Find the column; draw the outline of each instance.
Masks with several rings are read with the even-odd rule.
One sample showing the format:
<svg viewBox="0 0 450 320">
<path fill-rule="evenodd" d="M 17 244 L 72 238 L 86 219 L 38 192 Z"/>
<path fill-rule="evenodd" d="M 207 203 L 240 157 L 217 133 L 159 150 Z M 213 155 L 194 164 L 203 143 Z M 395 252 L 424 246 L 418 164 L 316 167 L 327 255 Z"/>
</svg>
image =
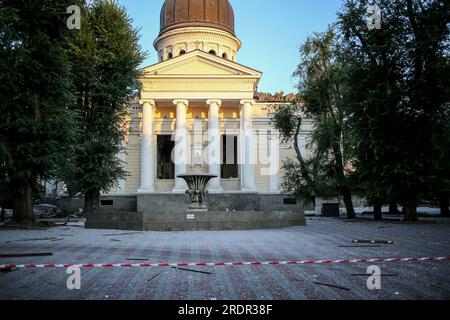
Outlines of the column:
<svg viewBox="0 0 450 320">
<path fill-rule="evenodd" d="M 209 173 L 216 175 L 219 178 L 212 179 L 209 184 L 208 190 L 212 192 L 219 192 L 223 191 L 220 183 L 221 171 L 221 141 L 219 119 L 219 112 L 222 102 L 221 100 L 209 100 L 206 102 L 209 106 L 209 116 L 208 139 L 208 159 Z"/>
<path fill-rule="evenodd" d="M 269 160 L 270 158 L 269 171 L 269 192 L 274 193 L 279 193 L 279 185 L 278 177 L 280 173 L 280 166 L 279 143 L 279 139 L 278 134 L 274 134 L 273 132 L 269 131 L 268 138 Z"/>
<path fill-rule="evenodd" d="M 242 191 L 247 192 L 257 192 L 255 180 L 255 165 L 254 150 L 253 129 L 252 108 L 255 100 L 242 100 L 240 103 L 242 107 L 241 116 L 241 132 L 242 140 L 241 138 L 242 180 Z"/>
<path fill-rule="evenodd" d="M 187 190 L 187 186 L 186 182 L 182 179 L 176 176 L 187 173 L 187 129 L 186 125 L 187 117 L 187 109 L 190 101 L 184 100 L 174 100 L 173 102 L 176 107 L 176 120 L 175 143 L 174 155 L 175 173 L 175 184 L 173 192 L 184 192 Z"/>
<path fill-rule="evenodd" d="M 155 100 L 150 100 L 140 103 L 143 104 L 142 122 L 141 145 L 141 182 L 140 187 L 138 191 L 140 193 L 150 193 L 155 191 L 154 185 L 155 181 L 155 176 L 154 172 L 155 168 L 154 161 L 154 138 L 153 119 L 153 115 L 155 104 Z"/>
</svg>

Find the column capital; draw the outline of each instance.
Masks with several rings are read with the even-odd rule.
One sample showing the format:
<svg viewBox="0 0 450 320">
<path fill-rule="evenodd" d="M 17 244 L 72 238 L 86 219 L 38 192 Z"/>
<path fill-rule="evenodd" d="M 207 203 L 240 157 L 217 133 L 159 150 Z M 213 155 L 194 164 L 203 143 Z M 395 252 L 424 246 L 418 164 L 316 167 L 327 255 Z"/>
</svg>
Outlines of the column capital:
<svg viewBox="0 0 450 320">
<path fill-rule="evenodd" d="M 174 105 L 183 104 L 187 107 L 189 106 L 189 100 L 183 99 L 176 99 L 172 101 L 174 102 L 173 103 Z"/>
<path fill-rule="evenodd" d="M 139 100 L 139 103 L 140 105 L 149 104 L 153 107 L 157 105 L 156 104 L 155 100 L 150 99 L 148 100 Z"/>
<path fill-rule="evenodd" d="M 210 99 L 206 101 L 206 104 L 209 105 L 216 104 L 220 107 L 222 104 L 222 100 L 218 99 Z"/>
<path fill-rule="evenodd" d="M 244 99 L 240 101 L 240 105 L 244 105 L 248 104 L 253 105 L 255 104 L 255 100 L 251 99 Z"/>
</svg>

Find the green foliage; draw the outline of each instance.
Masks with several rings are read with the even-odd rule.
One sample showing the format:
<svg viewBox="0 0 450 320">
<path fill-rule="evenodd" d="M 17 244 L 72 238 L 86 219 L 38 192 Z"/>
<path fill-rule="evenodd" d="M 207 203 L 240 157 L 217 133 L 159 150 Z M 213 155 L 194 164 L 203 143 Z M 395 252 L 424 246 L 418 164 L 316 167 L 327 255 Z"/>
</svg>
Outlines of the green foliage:
<svg viewBox="0 0 450 320">
<path fill-rule="evenodd" d="M 76 131 L 76 115 L 69 107 L 73 102 L 70 68 L 67 52 L 67 45 L 66 8 L 73 2 L 62 0 L 22 1 L 2 0 L 0 4 L 0 166 L 1 191 L 4 197 L 9 199 L 24 191 L 29 186 L 38 191 L 38 179 L 49 179 L 58 175 L 59 169 L 72 151 L 73 141 Z"/>
<path fill-rule="evenodd" d="M 346 96 L 347 113 L 355 146 L 355 163 L 357 176 L 363 195 L 370 199 L 382 199 L 404 203 L 412 203 L 429 191 L 430 185 L 439 186 L 438 180 L 448 180 L 449 175 L 438 178 L 433 172 L 442 172 L 441 168 L 449 162 L 439 155 L 447 154 L 450 146 L 447 139 L 437 139 L 436 132 L 445 131 L 441 126 L 446 123 L 437 121 L 443 114 L 448 113 L 449 104 L 449 49 L 449 3 L 445 1 L 377 1 L 382 13 L 382 26 L 380 30 L 368 30 L 366 24 L 367 18 L 366 11 L 369 1 L 358 1 L 348 0 L 339 16 L 339 27 L 342 34 L 342 58 L 349 89 Z"/>
<path fill-rule="evenodd" d="M 303 116 L 314 119 L 315 127 L 312 142 L 315 148 L 313 158 L 317 160 L 306 161 L 299 157 L 299 164 L 291 161 L 285 165 L 285 188 L 305 197 L 311 193 L 320 194 L 323 186 L 334 186 L 338 190 L 352 189 L 373 203 L 399 202 L 408 208 L 407 219 L 416 219 L 415 208 L 418 198 L 448 193 L 450 181 L 449 159 L 450 151 L 450 82 L 450 43 L 449 38 L 450 6 L 449 1 L 433 0 L 426 1 L 410 0 L 400 1 L 380 0 L 375 2 L 381 10 L 381 29 L 369 30 L 367 8 L 374 2 L 366 0 L 347 0 L 338 16 L 338 23 L 325 33 L 312 35 L 301 48 L 302 60 L 295 74 L 299 79 L 299 90 L 303 104 L 296 104 L 277 112 L 274 122 L 286 140 L 296 137 L 299 131 L 297 127 Z M 341 170 L 351 164 L 354 170 Z"/>
<path fill-rule="evenodd" d="M 294 140 L 302 123 L 302 116 L 300 112 L 300 104 L 296 102 L 291 104 L 283 105 L 276 105 L 272 106 L 272 116 L 271 120 L 273 125 L 280 131 L 280 135 L 283 142 L 289 142 Z"/>
<path fill-rule="evenodd" d="M 121 149 L 124 133 L 123 127 L 125 123 L 127 113 L 127 103 L 132 95 L 134 90 L 138 89 L 138 82 L 139 72 L 137 67 L 143 60 L 144 56 L 139 45 L 139 38 L 138 31 L 131 26 L 132 20 L 128 17 L 124 8 L 118 5 L 115 1 L 97 0 L 88 5 L 83 6 L 82 28 L 73 38 L 71 43 L 73 68 L 77 102 L 75 107 L 83 116 L 81 127 L 82 132 L 75 155 L 71 160 L 71 164 L 66 173 L 66 180 L 72 193 L 108 191 L 126 174 L 122 164 L 117 156 Z"/>
<path fill-rule="evenodd" d="M 280 130 L 285 142 L 294 140 L 296 147 L 298 162 L 290 160 L 284 164 L 283 190 L 294 194 L 301 199 L 309 201 L 312 195 L 324 197 L 336 196 L 345 193 L 349 194 L 351 185 L 348 176 L 345 171 L 345 165 L 350 162 L 351 158 L 350 138 L 347 134 L 348 126 L 344 115 L 345 107 L 343 100 L 345 89 L 344 75 L 342 71 L 342 67 L 337 59 L 339 52 L 337 40 L 333 29 L 329 28 L 328 32 L 312 34 L 301 48 L 302 60 L 294 74 L 299 80 L 298 88 L 301 100 L 294 104 L 276 108 L 273 121 L 276 128 Z M 313 156 L 309 159 L 303 159 L 296 140 L 299 133 L 303 117 L 314 121 L 314 131 L 310 144 L 313 148 Z M 348 211 L 353 212 L 352 204 L 348 201 Z"/>
</svg>

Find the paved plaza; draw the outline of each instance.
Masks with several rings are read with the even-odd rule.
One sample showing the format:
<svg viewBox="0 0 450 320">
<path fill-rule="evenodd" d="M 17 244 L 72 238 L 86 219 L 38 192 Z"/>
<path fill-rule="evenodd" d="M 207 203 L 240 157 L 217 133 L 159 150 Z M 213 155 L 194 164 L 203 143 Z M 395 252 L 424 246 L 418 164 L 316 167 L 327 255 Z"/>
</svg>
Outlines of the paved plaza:
<svg viewBox="0 0 450 320">
<path fill-rule="evenodd" d="M 450 220 L 435 218 L 422 219 L 420 224 L 406 224 L 394 222 L 375 222 L 362 219 L 352 221 L 326 218 L 308 218 L 306 227 L 296 227 L 272 230 L 207 232 L 126 232 L 114 230 L 85 230 L 82 223 L 72 223 L 68 226 L 39 231 L 15 230 L 0 230 L 0 255 L 45 252 L 52 252 L 54 256 L 42 257 L 0 258 L 0 264 L 52 263 L 56 264 L 117 263 L 243 262 L 252 261 L 273 261 L 410 257 L 450 256 Z M 168 300 L 191 299 L 197 300 L 310 299 L 450 299 L 450 261 L 425 262 L 378 263 L 382 273 L 381 290 L 367 290 L 367 263 L 320 265 L 253 266 L 230 267 L 136 268 L 81 269 L 81 290 L 68 290 L 66 284 L 68 276 L 65 269 L 23 269 L 0 272 L 0 299 L 53 299 L 60 300 L 83 299 L 111 299 Z M 357 240 L 393 240 L 394 244 L 353 244 Z"/>
</svg>

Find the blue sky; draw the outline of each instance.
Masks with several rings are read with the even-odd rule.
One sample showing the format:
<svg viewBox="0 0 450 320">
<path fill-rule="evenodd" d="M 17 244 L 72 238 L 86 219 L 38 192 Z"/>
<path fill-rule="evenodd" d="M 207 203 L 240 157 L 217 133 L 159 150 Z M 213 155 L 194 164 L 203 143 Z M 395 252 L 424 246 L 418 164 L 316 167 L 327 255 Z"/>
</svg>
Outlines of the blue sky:
<svg viewBox="0 0 450 320">
<path fill-rule="evenodd" d="M 295 91 L 295 81 L 291 76 L 300 61 L 299 48 L 309 34 L 318 31 L 325 31 L 328 25 L 336 21 L 336 13 L 342 5 L 343 0 L 230 0 L 235 12 L 236 28 L 237 37 L 241 40 L 243 45 L 239 52 L 237 62 L 263 72 L 264 76 L 260 83 L 259 91 L 275 93 L 282 90 L 286 93 Z M 118 2 L 125 6 L 136 27 L 141 28 L 141 42 L 143 49 L 150 54 L 143 65 L 149 65 L 157 62 L 157 56 L 152 44 L 159 32 L 159 15 L 164 0 L 119 0 Z"/>
</svg>

